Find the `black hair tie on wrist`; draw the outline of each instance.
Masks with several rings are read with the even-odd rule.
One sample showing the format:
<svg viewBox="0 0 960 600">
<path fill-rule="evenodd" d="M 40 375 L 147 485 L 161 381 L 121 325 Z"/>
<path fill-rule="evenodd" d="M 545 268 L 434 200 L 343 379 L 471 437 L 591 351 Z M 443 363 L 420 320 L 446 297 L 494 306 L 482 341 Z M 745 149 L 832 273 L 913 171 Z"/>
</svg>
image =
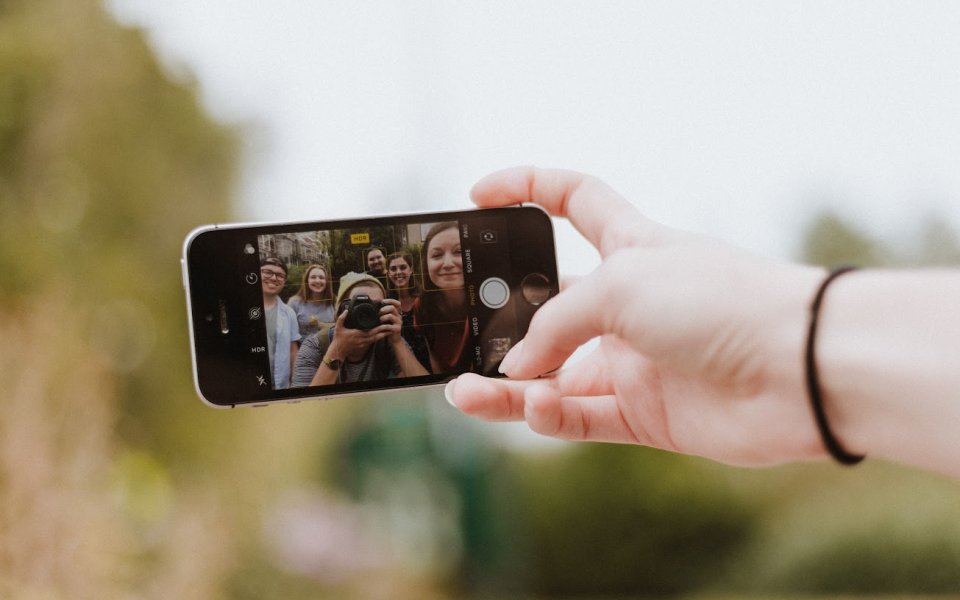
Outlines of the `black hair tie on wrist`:
<svg viewBox="0 0 960 600">
<path fill-rule="evenodd" d="M 853 454 L 845 450 L 833 433 L 829 425 L 824 408 L 815 357 L 815 343 L 820 310 L 824 295 L 828 287 L 835 279 L 844 274 L 856 270 L 854 266 L 844 266 L 831 271 L 821 284 L 810 307 L 810 320 L 806 346 L 806 377 L 808 393 L 818 429 L 826 449 L 833 459 L 844 465 L 854 465 L 862 461 L 866 456 Z"/>
</svg>

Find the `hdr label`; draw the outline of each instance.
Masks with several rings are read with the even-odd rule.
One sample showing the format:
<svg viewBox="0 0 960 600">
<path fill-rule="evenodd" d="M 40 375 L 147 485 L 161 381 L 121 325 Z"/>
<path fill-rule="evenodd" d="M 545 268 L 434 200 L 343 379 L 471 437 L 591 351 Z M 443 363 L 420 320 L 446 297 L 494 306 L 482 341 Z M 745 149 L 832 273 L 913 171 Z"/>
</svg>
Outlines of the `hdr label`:
<svg viewBox="0 0 960 600">
<path fill-rule="evenodd" d="M 253 354 L 263 353 L 267 351 L 267 348 L 264 346 L 256 346 L 250 348 L 250 352 Z"/>
</svg>

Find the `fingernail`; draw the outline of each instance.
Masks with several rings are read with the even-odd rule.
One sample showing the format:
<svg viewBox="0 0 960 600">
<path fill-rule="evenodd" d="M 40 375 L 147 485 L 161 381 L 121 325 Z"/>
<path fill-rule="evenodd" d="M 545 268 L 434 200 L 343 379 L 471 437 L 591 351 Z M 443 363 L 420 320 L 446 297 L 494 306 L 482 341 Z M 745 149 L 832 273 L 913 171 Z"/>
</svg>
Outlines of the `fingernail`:
<svg viewBox="0 0 960 600">
<path fill-rule="evenodd" d="M 458 408 L 453 399 L 453 393 L 456 380 L 450 380 L 444 388 L 444 395 L 447 402 L 452 406 Z"/>
<path fill-rule="evenodd" d="M 498 370 L 500 373 L 505 375 L 514 368 L 519 359 L 519 358 L 522 353 L 522 348 L 523 342 L 521 341 L 516 344 L 504 357 L 499 365 Z"/>
</svg>

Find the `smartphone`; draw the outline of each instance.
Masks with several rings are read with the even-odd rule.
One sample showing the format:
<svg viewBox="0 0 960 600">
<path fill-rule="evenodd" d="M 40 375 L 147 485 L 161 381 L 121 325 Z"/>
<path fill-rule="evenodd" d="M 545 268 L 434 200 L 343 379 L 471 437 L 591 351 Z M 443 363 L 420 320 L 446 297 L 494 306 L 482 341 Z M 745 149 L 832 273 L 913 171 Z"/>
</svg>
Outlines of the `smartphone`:
<svg viewBox="0 0 960 600">
<path fill-rule="evenodd" d="M 291 223 L 210 225 L 194 229 L 185 240 L 182 261 L 196 389 L 201 399 L 213 407 L 237 407 L 440 384 L 466 371 L 497 377 L 499 363 L 512 346 L 522 339 L 536 310 L 559 291 L 554 236 L 550 217 L 536 205 L 371 217 L 345 220 Z"/>
</svg>

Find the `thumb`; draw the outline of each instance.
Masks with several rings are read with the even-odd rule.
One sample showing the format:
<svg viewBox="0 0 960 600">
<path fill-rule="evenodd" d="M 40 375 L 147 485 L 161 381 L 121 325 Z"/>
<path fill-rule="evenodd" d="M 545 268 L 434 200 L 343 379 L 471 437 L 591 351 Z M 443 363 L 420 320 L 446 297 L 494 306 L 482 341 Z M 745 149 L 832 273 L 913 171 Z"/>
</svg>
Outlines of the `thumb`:
<svg viewBox="0 0 960 600">
<path fill-rule="evenodd" d="M 613 277 L 612 268 L 606 263 L 593 273 L 580 279 L 549 300 L 535 313 L 525 337 L 504 357 L 500 367 L 501 372 L 512 378 L 523 379 L 535 378 L 558 368 L 582 345 L 594 338 L 612 332 L 614 316 L 620 310 L 624 295 L 617 292 L 621 278 Z"/>
</svg>

